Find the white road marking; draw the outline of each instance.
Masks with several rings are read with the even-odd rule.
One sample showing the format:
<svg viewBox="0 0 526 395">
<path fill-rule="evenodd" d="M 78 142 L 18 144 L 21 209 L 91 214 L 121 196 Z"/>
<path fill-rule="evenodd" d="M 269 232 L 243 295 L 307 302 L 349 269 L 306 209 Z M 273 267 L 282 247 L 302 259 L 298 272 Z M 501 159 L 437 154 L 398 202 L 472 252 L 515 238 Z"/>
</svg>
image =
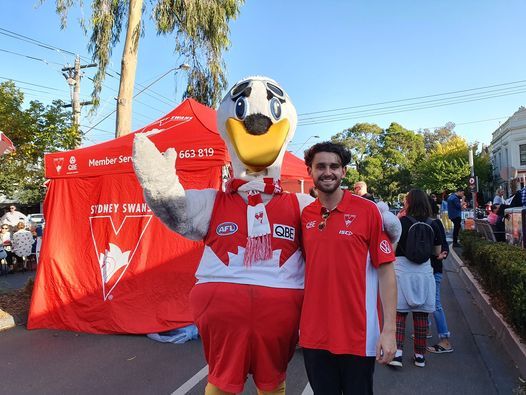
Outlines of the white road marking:
<svg viewBox="0 0 526 395">
<path fill-rule="evenodd" d="M 302 391 L 302 395 L 313 395 L 314 393 L 309 383 L 308 382 L 303 392 Z"/>
<path fill-rule="evenodd" d="M 208 372 L 208 365 L 204 367 L 186 382 L 180 387 L 174 391 L 171 395 L 182 395 L 186 394 L 199 383 L 202 379 L 206 377 Z"/>
</svg>

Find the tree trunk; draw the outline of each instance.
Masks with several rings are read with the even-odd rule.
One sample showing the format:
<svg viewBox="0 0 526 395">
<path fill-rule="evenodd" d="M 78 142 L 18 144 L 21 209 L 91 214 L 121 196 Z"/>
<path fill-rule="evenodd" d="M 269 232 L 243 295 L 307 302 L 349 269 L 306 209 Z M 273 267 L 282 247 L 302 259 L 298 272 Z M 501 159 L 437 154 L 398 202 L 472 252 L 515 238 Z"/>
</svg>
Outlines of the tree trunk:
<svg viewBox="0 0 526 395">
<path fill-rule="evenodd" d="M 116 138 L 130 133 L 132 122 L 132 105 L 133 93 L 136 71 L 138 52 L 138 46 L 139 42 L 143 0 L 129 0 L 129 16 L 126 37 L 121 65 L 121 75 L 117 105 L 116 128 Z"/>
</svg>

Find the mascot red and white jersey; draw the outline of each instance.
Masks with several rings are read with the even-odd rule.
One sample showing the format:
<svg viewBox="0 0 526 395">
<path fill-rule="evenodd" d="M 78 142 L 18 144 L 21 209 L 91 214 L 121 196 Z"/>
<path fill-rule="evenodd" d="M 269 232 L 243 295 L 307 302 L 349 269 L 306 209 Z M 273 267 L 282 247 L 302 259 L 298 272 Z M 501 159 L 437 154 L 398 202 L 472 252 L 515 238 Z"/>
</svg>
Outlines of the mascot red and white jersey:
<svg viewBox="0 0 526 395">
<path fill-rule="evenodd" d="M 258 262 L 248 267 L 244 264 L 244 257 L 248 234 L 246 210 L 248 205 L 239 194 L 219 192 L 217 195 L 208 233 L 205 238 L 205 249 L 196 274 L 197 284 L 209 282 L 226 282 L 259 285 L 278 288 L 303 289 L 304 283 L 304 263 L 300 247 L 301 230 L 298 225 L 300 218 L 299 204 L 296 195 L 285 193 L 274 196 L 265 207 L 270 222 L 272 254 L 270 259 Z"/>
</svg>

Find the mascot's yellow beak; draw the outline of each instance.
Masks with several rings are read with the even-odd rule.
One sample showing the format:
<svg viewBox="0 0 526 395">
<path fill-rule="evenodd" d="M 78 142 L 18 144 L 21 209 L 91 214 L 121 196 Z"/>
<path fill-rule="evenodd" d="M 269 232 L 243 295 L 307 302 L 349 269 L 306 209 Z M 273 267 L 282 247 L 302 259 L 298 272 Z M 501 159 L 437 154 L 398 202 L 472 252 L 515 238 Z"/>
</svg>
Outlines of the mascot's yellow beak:
<svg viewBox="0 0 526 395">
<path fill-rule="evenodd" d="M 285 118 L 270 126 L 266 133 L 258 135 L 249 134 L 246 130 L 243 122 L 233 118 L 228 118 L 226 122 L 226 130 L 239 159 L 250 170 L 254 172 L 260 171 L 273 164 L 280 152 L 284 144 L 290 128 L 290 122 Z"/>
</svg>

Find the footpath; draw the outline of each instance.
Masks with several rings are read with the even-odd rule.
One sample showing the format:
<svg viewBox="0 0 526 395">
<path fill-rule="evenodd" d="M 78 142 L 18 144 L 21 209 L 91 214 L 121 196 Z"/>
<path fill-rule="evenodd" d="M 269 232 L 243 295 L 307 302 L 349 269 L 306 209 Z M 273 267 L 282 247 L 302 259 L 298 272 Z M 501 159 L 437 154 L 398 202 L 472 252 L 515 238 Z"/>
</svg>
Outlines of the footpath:
<svg viewBox="0 0 526 395">
<path fill-rule="evenodd" d="M 205 364 L 199 342 L 190 342 L 180 346 L 168 345 L 153 342 L 142 336 L 92 335 L 53 330 L 28 331 L 19 324 L 15 328 L 0 332 L 0 354 L 4 355 L 4 376 L 10 380 L 0 382 L 0 393 L 20 394 L 31 393 L 66 393 L 87 394 L 96 392 L 100 394 L 129 393 L 174 393 L 203 394 L 207 374 L 199 375 Z M 461 250 L 455 249 L 444 263 L 444 279 L 442 285 L 442 300 L 451 334 L 454 352 L 446 354 L 428 354 L 426 368 L 412 366 L 411 359 L 413 345 L 410 337 L 412 322 L 408 318 L 404 357 L 404 367 L 400 369 L 376 365 L 374 384 L 376 394 L 461 394 L 466 395 L 505 394 L 526 395 L 526 387 L 524 383 L 526 360 L 524 346 L 502 321 L 500 315 L 492 309 L 487 298 L 460 259 Z M 287 395 L 310 394 L 299 348 L 289 367 L 287 379 Z M 0 292 L 22 288 L 30 277 L 35 276 L 33 272 L 0 277 Z M 437 343 L 436 330 L 433 322 L 431 344 Z M 250 378 L 245 394 L 255 393 Z M 187 384 L 197 376 L 192 385 Z"/>
</svg>

